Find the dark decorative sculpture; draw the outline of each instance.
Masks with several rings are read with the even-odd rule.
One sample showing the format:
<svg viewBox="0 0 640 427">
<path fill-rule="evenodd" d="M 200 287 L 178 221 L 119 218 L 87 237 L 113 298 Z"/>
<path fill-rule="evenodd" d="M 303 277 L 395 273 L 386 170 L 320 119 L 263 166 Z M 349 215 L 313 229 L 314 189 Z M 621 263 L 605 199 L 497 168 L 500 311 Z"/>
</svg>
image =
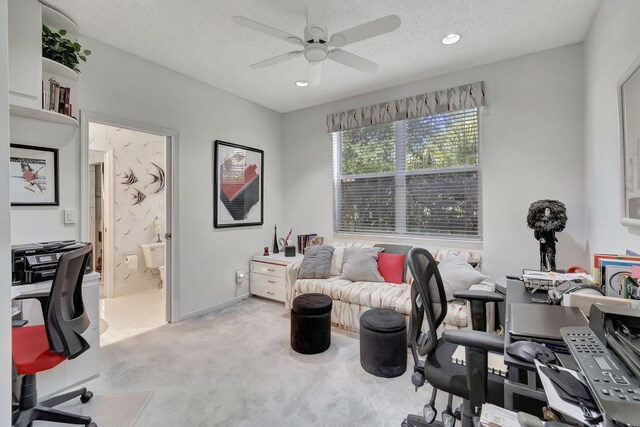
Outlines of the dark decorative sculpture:
<svg viewBox="0 0 640 427">
<path fill-rule="evenodd" d="M 527 223 L 530 228 L 534 230 L 534 237 L 539 241 L 540 247 L 540 271 L 556 271 L 556 266 L 555 258 L 556 252 L 556 245 L 557 239 L 554 233 L 563 231 L 566 225 L 567 220 L 566 207 L 561 201 L 545 199 L 531 203 L 527 218 Z"/>
<path fill-rule="evenodd" d="M 277 232 L 277 225 L 274 225 L 274 233 L 273 248 L 272 253 L 277 254 L 279 253 L 278 243 Z"/>
</svg>

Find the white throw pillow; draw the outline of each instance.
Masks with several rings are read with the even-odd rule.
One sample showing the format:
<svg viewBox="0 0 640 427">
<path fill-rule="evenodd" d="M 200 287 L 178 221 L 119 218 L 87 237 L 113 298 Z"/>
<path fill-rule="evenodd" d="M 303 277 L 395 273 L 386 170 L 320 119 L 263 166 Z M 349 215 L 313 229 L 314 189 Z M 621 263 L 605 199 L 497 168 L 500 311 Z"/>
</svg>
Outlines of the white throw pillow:
<svg viewBox="0 0 640 427">
<path fill-rule="evenodd" d="M 340 276 L 342 272 L 342 268 L 344 252 L 345 248 L 343 247 L 334 247 L 334 251 L 332 257 L 330 271 L 330 276 Z"/>
<path fill-rule="evenodd" d="M 444 284 L 447 301 L 450 301 L 454 299 L 453 293 L 460 290 L 468 290 L 472 285 L 477 284 L 488 278 L 475 269 L 462 258 L 453 254 L 451 254 L 444 257 L 438 265 L 438 268 Z"/>
</svg>

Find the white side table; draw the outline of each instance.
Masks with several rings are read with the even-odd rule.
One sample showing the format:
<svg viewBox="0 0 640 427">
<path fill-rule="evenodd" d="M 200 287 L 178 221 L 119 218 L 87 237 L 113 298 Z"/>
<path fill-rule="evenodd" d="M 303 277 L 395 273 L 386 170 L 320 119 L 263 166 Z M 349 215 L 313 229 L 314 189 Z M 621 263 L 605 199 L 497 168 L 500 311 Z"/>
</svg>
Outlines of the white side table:
<svg viewBox="0 0 640 427">
<path fill-rule="evenodd" d="M 303 255 L 297 255 L 294 257 L 285 257 L 283 253 L 271 254 L 267 256 L 261 255 L 256 255 L 252 257 L 250 265 L 250 293 L 257 296 L 281 302 L 285 302 L 285 277 L 287 265 L 303 259 Z"/>
</svg>

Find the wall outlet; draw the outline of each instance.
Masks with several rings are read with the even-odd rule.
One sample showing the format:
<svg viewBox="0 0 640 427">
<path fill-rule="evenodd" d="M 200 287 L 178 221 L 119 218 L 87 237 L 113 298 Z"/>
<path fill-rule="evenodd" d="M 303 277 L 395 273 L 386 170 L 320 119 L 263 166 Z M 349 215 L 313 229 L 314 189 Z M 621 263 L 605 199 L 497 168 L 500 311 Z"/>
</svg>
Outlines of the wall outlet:
<svg viewBox="0 0 640 427">
<path fill-rule="evenodd" d="M 240 285 L 243 281 L 245 277 L 245 273 L 239 270 L 237 272 L 236 270 L 235 277 L 236 285 Z"/>
<path fill-rule="evenodd" d="M 76 210 L 72 209 L 65 209 L 64 212 L 64 224 L 75 224 L 76 222 Z"/>
</svg>

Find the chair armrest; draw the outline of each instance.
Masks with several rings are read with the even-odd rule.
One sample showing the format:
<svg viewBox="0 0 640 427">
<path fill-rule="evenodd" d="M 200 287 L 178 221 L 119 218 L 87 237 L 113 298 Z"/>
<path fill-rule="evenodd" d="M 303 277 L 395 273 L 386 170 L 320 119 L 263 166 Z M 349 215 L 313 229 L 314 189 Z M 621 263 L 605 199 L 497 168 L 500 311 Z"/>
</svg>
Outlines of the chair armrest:
<svg viewBox="0 0 640 427">
<path fill-rule="evenodd" d="M 479 331 L 457 330 L 447 330 L 443 332 L 442 337 L 445 341 L 471 348 L 484 351 L 489 351 L 503 353 L 504 351 L 504 339 L 497 335 Z"/>
<path fill-rule="evenodd" d="M 40 302 L 43 318 L 46 318 L 46 314 L 45 310 L 49 299 L 50 291 L 42 291 L 40 292 L 34 292 L 22 294 L 14 298 L 14 300 L 36 299 Z"/>
<path fill-rule="evenodd" d="M 464 290 L 460 291 L 457 291 L 453 294 L 455 298 L 464 299 L 469 301 L 471 312 L 472 329 L 478 331 L 487 331 L 487 304 L 490 303 L 500 302 L 504 300 L 503 296 L 494 292 L 490 292 L 481 290 Z"/>
<path fill-rule="evenodd" d="M 464 299 L 470 301 L 495 302 L 500 302 L 504 301 L 504 297 L 501 295 L 494 292 L 490 292 L 479 290 L 464 290 L 454 292 L 453 295 L 456 298 Z"/>
<path fill-rule="evenodd" d="M 49 296 L 49 291 L 44 291 L 40 292 L 33 292 L 29 293 L 21 294 L 14 298 L 12 298 L 16 300 L 31 299 L 38 299 L 39 301 L 44 300 L 48 300 Z"/>
<path fill-rule="evenodd" d="M 295 291 L 294 289 L 295 281 L 297 280 L 299 269 L 300 269 L 301 261 L 297 261 L 287 265 L 285 272 L 285 309 L 290 310 Z"/>
</svg>

